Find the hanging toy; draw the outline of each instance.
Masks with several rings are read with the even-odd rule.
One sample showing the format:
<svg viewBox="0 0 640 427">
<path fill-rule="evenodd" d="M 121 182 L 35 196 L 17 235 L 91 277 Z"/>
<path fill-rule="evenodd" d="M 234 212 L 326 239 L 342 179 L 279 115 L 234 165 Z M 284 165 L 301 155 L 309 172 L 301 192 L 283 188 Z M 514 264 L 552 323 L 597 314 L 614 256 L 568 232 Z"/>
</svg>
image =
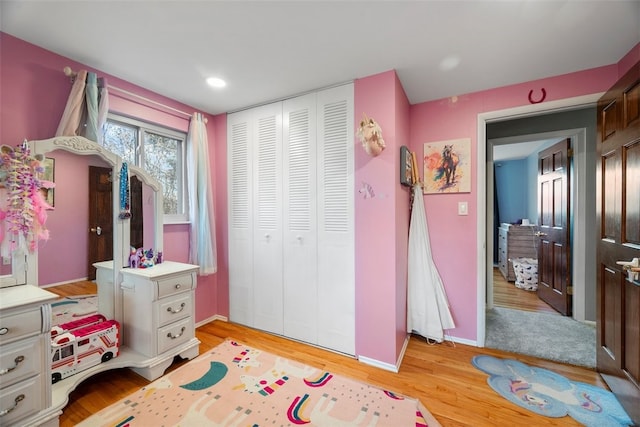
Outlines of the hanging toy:
<svg viewBox="0 0 640 427">
<path fill-rule="evenodd" d="M 120 208 L 119 219 L 127 219 L 131 217 L 130 206 L 130 192 L 129 183 L 128 166 L 126 162 L 123 162 L 120 172 L 120 184 L 119 188 L 120 204 Z"/>
</svg>

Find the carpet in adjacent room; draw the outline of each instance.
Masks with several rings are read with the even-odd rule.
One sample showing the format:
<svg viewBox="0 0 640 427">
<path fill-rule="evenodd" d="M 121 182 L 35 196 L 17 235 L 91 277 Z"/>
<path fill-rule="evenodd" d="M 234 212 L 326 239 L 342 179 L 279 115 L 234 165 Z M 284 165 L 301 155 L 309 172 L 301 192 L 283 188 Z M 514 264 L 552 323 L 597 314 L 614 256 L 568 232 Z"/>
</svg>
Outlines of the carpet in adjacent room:
<svg viewBox="0 0 640 427">
<path fill-rule="evenodd" d="M 491 348 L 538 357 L 563 363 L 594 368 L 596 363 L 596 345 L 595 326 L 576 321 L 571 318 L 548 313 L 524 311 L 498 307 L 486 311 L 486 333 L 485 346 Z"/>
</svg>

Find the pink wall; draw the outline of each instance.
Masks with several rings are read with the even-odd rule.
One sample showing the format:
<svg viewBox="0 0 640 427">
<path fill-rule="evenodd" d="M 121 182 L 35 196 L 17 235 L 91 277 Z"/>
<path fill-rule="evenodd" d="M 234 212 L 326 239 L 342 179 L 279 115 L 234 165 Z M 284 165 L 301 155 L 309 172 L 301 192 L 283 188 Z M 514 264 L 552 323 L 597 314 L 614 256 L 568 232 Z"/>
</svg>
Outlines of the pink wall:
<svg viewBox="0 0 640 427">
<path fill-rule="evenodd" d="M 471 138 L 472 175 L 473 179 L 471 193 L 425 195 L 425 205 L 434 261 L 443 280 L 457 327 L 449 332 L 453 337 L 476 341 L 477 297 L 478 276 L 482 266 L 477 266 L 477 183 L 475 178 L 477 173 L 477 134 L 478 114 L 521 106 L 529 104 L 528 95 L 530 90 L 535 91 L 534 100 L 538 97 L 543 87 L 546 91 L 546 102 L 606 91 L 618 79 L 616 64 L 530 82 L 413 105 L 411 111 L 410 147 L 418 153 L 423 153 L 423 143 L 460 138 Z M 457 216 L 457 203 L 465 200 L 468 204 L 469 216 Z"/>
<path fill-rule="evenodd" d="M 364 111 L 381 124 L 387 148 L 379 157 L 371 158 L 355 142 L 356 246 L 356 348 L 358 354 L 383 362 L 394 364 L 401 348 L 406 324 L 406 252 L 409 192 L 398 184 L 399 147 L 406 144 L 421 157 L 423 142 L 470 137 L 472 142 L 472 177 L 477 173 L 477 114 L 529 104 L 527 93 L 545 88 L 548 101 L 604 91 L 640 57 L 640 47 L 636 46 L 620 63 L 586 71 L 409 106 L 395 72 L 391 71 L 355 81 L 355 119 L 357 125 Z M 53 136 L 70 90 L 69 80 L 62 73 L 63 67 L 70 66 L 75 70 L 86 67 L 73 61 L 0 32 L 0 142 L 15 145 L 25 139 L 43 139 Z M 474 178 L 471 193 L 425 196 L 425 203 L 434 259 L 444 282 L 457 326 L 450 334 L 455 338 L 476 340 L 476 285 L 479 268 L 476 264 L 477 206 L 476 202 L 477 186 Z M 196 322 L 218 314 L 228 316 L 228 286 L 226 178 L 226 115 L 209 117 L 208 132 L 211 165 L 215 165 L 214 179 L 218 260 L 218 274 L 199 278 L 196 306 Z M 112 107 L 123 113 L 186 130 L 188 123 L 186 119 L 114 96 L 110 98 Z M 188 225 L 165 226 L 164 247 L 166 259 L 187 262 L 188 246 Z M 108 75 L 111 84 L 184 111 L 192 111 L 189 107 Z M 364 200 L 357 191 L 364 181 L 373 187 L 377 197 Z M 457 201 L 468 201 L 469 216 L 457 216 Z M 57 241 L 53 238 L 46 245 L 54 245 Z"/>
<path fill-rule="evenodd" d="M 356 294 L 356 351 L 358 355 L 395 365 L 406 334 L 404 330 L 406 326 L 406 254 L 409 204 L 408 192 L 399 185 L 399 147 L 406 142 L 409 111 L 409 104 L 394 71 L 390 71 L 355 81 L 355 127 L 361 121 L 363 112 L 377 121 L 381 127 L 386 146 L 385 150 L 377 157 L 371 157 L 363 150 L 359 141 L 355 142 L 355 188 Z M 357 190 L 366 184 L 373 188 L 375 197 L 366 199 Z M 382 343 L 395 343 L 388 345 Z"/>
<path fill-rule="evenodd" d="M 0 140 L 3 144 L 14 145 L 25 139 L 33 140 L 51 138 L 55 132 L 71 88 L 70 80 L 61 72 L 66 65 L 75 70 L 83 68 L 108 78 L 109 84 L 185 112 L 192 112 L 193 108 L 144 89 L 28 43 L 4 33 L 0 33 L 0 124 Z M 110 91 L 110 109 L 117 112 L 184 131 L 188 130 L 188 118 L 168 110 L 162 111 L 151 105 L 143 105 L 133 99 Z M 187 225 L 164 225 L 164 245 L 165 259 L 187 262 L 188 257 L 189 234 Z M 216 315 L 217 275 L 200 277 L 196 294 L 196 322 Z M 72 255 L 70 248 L 84 245 L 83 241 L 67 235 L 62 240 L 58 231 L 52 228 L 57 218 L 69 218 L 70 213 L 58 209 L 51 214 L 52 238 L 46 243 L 47 249 L 53 253 Z M 226 138 L 216 142 L 216 124 L 221 121 L 205 114 L 209 121 L 207 126 L 211 157 L 215 156 L 216 144 L 226 145 Z M 56 278 L 45 279 L 52 270 L 48 263 L 51 258 L 40 255 L 39 274 L 45 281 L 40 283 L 56 283 Z M 55 198 L 64 197 L 60 187 Z M 68 220 L 62 220 L 67 226 L 72 223 Z"/>
</svg>

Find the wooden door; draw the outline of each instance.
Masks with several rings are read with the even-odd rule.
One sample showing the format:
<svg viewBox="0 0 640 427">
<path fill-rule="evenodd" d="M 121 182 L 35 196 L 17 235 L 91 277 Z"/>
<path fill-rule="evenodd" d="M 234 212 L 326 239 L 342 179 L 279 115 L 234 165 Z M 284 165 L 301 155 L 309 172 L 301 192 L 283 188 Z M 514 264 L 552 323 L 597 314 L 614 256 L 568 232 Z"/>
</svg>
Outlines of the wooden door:
<svg viewBox="0 0 640 427">
<path fill-rule="evenodd" d="M 570 139 L 566 139 L 540 152 L 538 160 L 538 219 L 539 236 L 538 247 L 538 286 L 537 293 L 540 298 L 563 315 L 568 316 L 572 314 L 572 298 L 569 231 L 570 227 L 569 219 L 570 181 L 569 169 L 570 163 L 569 157 Z"/>
<path fill-rule="evenodd" d="M 597 164 L 597 221 L 598 225 L 597 258 L 597 297 L 596 301 L 597 347 L 597 369 L 636 424 L 640 424 L 640 335 L 640 279 L 632 280 L 618 262 L 640 258 L 640 63 L 638 63 L 598 101 L 597 151 L 599 160 Z"/>
<path fill-rule="evenodd" d="M 112 169 L 92 166 L 89 166 L 89 218 L 88 279 L 95 280 L 96 276 L 96 268 L 92 265 L 96 262 L 104 261 L 113 259 L 113 213 L 112 184 L 111 177 Z"/>
<path fill-rule="evenodd" d="M 143 187 L 142 181 L 135 176 L 130 176 L 130 210 L 131 214 L 130 223 L 130 240 L 129 245 L 134 248 L 140 248 L 144 246 L 144 216 L 142 199 Z"/>
</svg>

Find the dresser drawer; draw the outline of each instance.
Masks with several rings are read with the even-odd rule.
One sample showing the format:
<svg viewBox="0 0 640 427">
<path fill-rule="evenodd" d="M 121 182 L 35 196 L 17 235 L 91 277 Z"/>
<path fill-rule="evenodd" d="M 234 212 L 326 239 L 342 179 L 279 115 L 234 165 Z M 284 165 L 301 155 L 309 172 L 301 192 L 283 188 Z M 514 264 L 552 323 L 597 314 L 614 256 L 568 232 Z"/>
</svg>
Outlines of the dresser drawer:
<svg viewBox="0 0 640 427">
<path fill-rule="evenodd" d="M 43 353 L 43 345 L 41 336 L 37 336 L 32 338 L 2 346 L 0 353 L 0 389 L 21 380 L 38 374 L 41 370 L 43 358 L 48 359 Z"/>
<path fill-rule="evenodd" d="M 158 290 L 158 297 L 161 298 L 187 291 L 192 289 L 194 285 L 194 279 L 192 274 L 184 274 L 186 275 L 181 275 L 170 278 L 158 280 L 157 282 Z"/>
<path fill-rule="evenodd" d="M 42 375 L 37 376 L 0 390 L 0 413 L 6 413 L 0 419 L 0 425 L 7 426 L 22 418 L 37 412 L 43 409 L 43 392 Z"/>
<path fill-rule="evenodd" d="M 195 331 L 193 322 L 191 317 L 189 317 L 158 329 L 157 335 L 158 347 L 158 355 L 170 349 L 186 342 L 195 336 Z"/>
<path fill-rule="evenodd" d="M 188 316 L 191 316 L 193 312 L 192 301 L 192 294 L 188 291 L 187 293 L 179 294 L 163 299 L 157 302 L 155 306 L 157 310 L 158 326 L 160 327 L 181 319 Z"/>
<path fill-rule="evenodd" d="M 0 317 L 0 344 L 4 344 L 26 337 L 38 334 L 41 332 L 42 324 L 42 316 L 40 308 L 10 315 Z"/>
</svg>

